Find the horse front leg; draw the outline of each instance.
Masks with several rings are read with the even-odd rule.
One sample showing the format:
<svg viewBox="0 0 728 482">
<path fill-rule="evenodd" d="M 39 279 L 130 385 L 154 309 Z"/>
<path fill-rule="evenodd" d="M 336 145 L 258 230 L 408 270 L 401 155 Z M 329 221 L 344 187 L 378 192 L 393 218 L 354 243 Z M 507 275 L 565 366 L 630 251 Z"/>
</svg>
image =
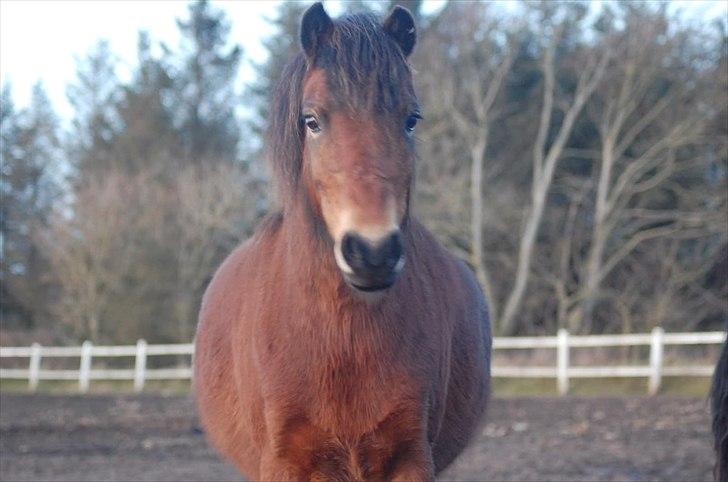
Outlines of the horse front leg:
<svg viewBox="0 0 728 482">
<path fill-rule="evenodd" d="M 376 468 L 373 472 L 380 475 L 376 478 L 397 482 L 428 482 L 434 480 L 434 460 L 427 433 L 427 413 L 422 408 L 422 403 L 411 402 L 390 413 L 379 425 L 377 429 L 368 439 L 368 445 L 372 448 L 367 465 Z M 376 447 L 388 447 L 383 451 L 377 450 Z"/>
<path fill-rule="evenodd" d="M 305 476 L 302 472 L 299 467 L 294 466 L 291 462 L 278 456 L 272 448 L 266 448 L 261 455 L 259 474 L 259 480 L 265 482 L 294 482 L 307 480 Z"/>
<path fill-rule="evenodd" d="M 346 459 L 339 453 L 332 452 L 328 447 L 332 446 L 330 435 L 310 422 L 305 416 L 300 414 L 285 414 L 285 410 L 278 410 L 275 416 L 269 416 L 268 425 L 271 429 L 268 438 L 268 442 L 262 453 L 260 465 L 260 479 L 268 481 L 299 481 L 332 480 L 325 475 L 327 462 Z"/>
<path fill-rule="evenodd" d="M 416 448 L 400 459 L 389 473 L 387 479 L 396 482 L 430 482 L 434 481 L 434 465 L 429 444 L 425 444 L 425 446 Z"/>
<path fill-rule="evenodd" d="M 434 481 L 434 474 L 432 470 L 428 468 L 424 468 L 420 466 L 413 465 L 411 466 L 404 467 L 396 471 L 392 476 L 391 480 L 394 482 L 430 482 Z"/>
</svg>

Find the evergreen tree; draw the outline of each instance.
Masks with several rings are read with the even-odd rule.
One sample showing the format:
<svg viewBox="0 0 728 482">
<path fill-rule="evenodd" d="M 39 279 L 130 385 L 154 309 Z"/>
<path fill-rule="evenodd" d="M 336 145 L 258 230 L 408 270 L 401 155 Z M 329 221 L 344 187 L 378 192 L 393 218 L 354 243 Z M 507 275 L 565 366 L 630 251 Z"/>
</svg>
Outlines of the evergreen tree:
<svg viewBox="0 0 728 482">
<path fill-rule="evenodd" d="M 25 326 L 35 326 L 46 312 L 49 286 L 47 263 L 38 247 L 38 232 L 47 224 L 49 211 L 58 192 L 56 179 L 60 158 L 60 149 L 58 120 L 42 85 L 34 85 L 30 107 L 19 113 L 15 112 L 8 85 L 3 88 L 0 127 L 2 134 L 2 168 L 1 172 L 2 208 L 0 222 L 2 246 L 0 261 L 0 279 L 2 283 L 2 301 L 0 305 L 4 320 L 6 315 Z"/>
<path fill-rule="evenodd" d="M 298 39 L 299 27 L 302 15 L 308 5 L 296 2 L 282 2 L 279 7 L 275 18 L 269 21 L 274 25 L 274 33 L 262 43 L 267 51 L 267 58 L 263 63 L 256 65 L 256 81 L 249 87 L 256 114 L 250 123 L 250 128 L 259 138 L 263 136 L 268 124 L 269 114 L 269 109 L 272 99 L 273 93 L 285 66 L 300 49 Z"/>
<path fill-rule="evenodd" d="M 117 117 L 116 106 L 119 100 L 120 89 L 115 70 L 116 59 L 111 52 L 108 42 L 100 40 L 84 59 L 78 61 L 76 81 L 68 87 L 67 92 L 69 100 L 75 111 L 71 134 L 71 141 L 68 147 L 71 164 L 75 167 L 78 180 L 97 175 L 102 175 L 112 167 L 115 161 L 112 149 L 112 140 L 119 127 Z"/>
<path fill-rule="evenodd" d="M 148 32 L 140 32 L 138 40 L 138 69 L 130 85 L 124 87 L 118 109 L 120 128 L 113 141 L 113 151 L 120 167 L 125 173 L 136 174 L 143 168 L 148 168 L 157 173 L 175 171 L 181 151 L 180 141 L 174 128 L 171 113 L 165 102 L 172 94 L 173 82 L 168 72 L 166 55 L 161 59 L 153 58 L 151 51 L 151 41 Z"/>
<path fill-rule="evenodd" d="M 0 191 L 1 195 L 0 210 L 0 316 L 4 320 L 15 320 L 22 317 L 27 318 L 23 311 L 22 303 L 15 299 L 9 285 L 13 277 L 14 264 L 18 241 L 17 211 L 20 204 L 19 194 L 15 192 L 15 184 L 13 180 L 13 169 L 21 163 L 17 158 L 18 122 L 18 116 L 13 102 L 10 84 L 4 84 L 0 98 Z"/>
<path fill-rule="evenodd" d="M 237 159 L 240 130 L 235 114 L 237 99 L 234 87 L 242 54 L 241 46 L 227 47 L 230 28 L 230 24 L 223 11 L 212 8 L 207 0 L 201 0 L 189 5 L 189 19 L 177 21 L 183 39 L 178 61 L 179 70 L 176 74 L 175 103 L 176 109 L 175 120 L 182 143 L 185 160 L 193 164 L 215 161 L 231 161 Z"/>
</svg>

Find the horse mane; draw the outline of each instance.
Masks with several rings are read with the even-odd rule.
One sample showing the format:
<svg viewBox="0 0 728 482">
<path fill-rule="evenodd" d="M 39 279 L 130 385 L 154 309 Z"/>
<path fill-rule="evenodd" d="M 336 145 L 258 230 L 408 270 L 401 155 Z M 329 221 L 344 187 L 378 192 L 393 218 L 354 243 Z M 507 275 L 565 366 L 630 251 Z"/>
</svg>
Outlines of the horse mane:
<svg viewBox="0 0 728 482">
<path fill-rule="evenodd" d="M 395 111 L 410 103 L 412 109 L 416 109 L 416 101 L 411 81 L 411 72 L 405 56 L 395 41 L 385 31 L 376 16 L 365 13 L 344 16 L 335 20 L 333 33 L 314 60 L 307 59 L 304 53 L 300 52 L 286 65 L 274 93 L 270 120 L 266 138 L 268 157 L 272 165 L 274 178 L 280 201 L 285 205 L 291 193 L 297 193 L 301 170 L 304 132 L 300 111 L 302 100 L 304 78 L 310 68 L 324 68 L 327 73 L 327 83 L 335 98 L 341 99 L 350 110 L 366 108 L 379 112 Z"/>
</svg>

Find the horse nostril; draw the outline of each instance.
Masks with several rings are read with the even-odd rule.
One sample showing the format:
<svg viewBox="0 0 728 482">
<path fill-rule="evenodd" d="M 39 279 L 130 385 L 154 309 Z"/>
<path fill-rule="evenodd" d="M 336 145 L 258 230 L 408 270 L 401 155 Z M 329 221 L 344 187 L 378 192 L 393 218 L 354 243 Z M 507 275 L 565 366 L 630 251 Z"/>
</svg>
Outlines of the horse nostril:
<svg viewBox="0 0 728 482">
<path fill-rule="evenodd" d="M 344 235 L 341 244 L 341 248 L 342 254 L 345 260 L 353 270 L 361 269 L 364 263 L 369 251 L 363 239 L 355 234 L 349 233 Z"/>
<path fill-rule="evenodd" d="M 389 271 L 393 270 L 403 255 L 403 246 L 400 234 L 397 232 L 390 235 L 385 239 L 374 246 L 369 243 L 360 236 L 354 233 L 346 233 L 342 239 L 341 246 L 341 251 L 345 260 L 354 271 L 380 271 L 384 270 Z"/>
<path fill-rule="evenodd" d="M 389 238 L 382 243 L 380 249 L 382 258 L 385 265 L 390 269 L 394 269 L 394 268 L 400 260 L 403 254 L 403 246 L 400 233 L 398 232 L 389 236 Z"/>
</svg>

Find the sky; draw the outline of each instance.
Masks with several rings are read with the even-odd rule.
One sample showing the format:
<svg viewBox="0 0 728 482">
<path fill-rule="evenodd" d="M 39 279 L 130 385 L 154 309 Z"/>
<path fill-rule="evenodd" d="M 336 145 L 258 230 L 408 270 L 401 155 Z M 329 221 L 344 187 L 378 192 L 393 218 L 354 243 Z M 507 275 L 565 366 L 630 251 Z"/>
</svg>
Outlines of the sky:
<svg viewBox="0 0 728 482">
<path fill-rule="evenodd" d="M 83 57 L 99 39 L 108 39 L 112 51 L 120 58 L 120 65 L 117 73 L 122 80 L 127 80 L 134 67 L 138 30 L 149 30 L 153 41 L 162 41 L 173 47 L 180 41 L 175 19 L 186 17 L 188 1 L 181 0 L 0 0 L 0 84 L 11 82 L 13 98 L 18 108 L 27 105 L 32 87 L 38 80 L 42 81 L 56 110 L 65 121 L 71 118 L 72 111 L 66 96 L 66 86 L 75 78 L 76 58 Z M 225 11 L 232 24 L 231 39 L 243 46 L 245 57 L 238 81 L 240 85 L 251 80 L 253 75 L 252 62 L 262 62 L 266 57 L 261 41 L 274 31 L 265 19 L 274 17 L 278 1 L 266 0 L 213 0 L 211 4 Z M 672 5 L 694 20 L 728 16 L 728 3 L 724 0 L 678 0 Z M 430 0 L 425 2 L 424 11 L 432 11 L 442 7 L 444 0 Z M 333 16 L 340 12 L 339 2 L 327 1 L 326 8 Z M 509 6 L 508 2 L 500 1 L 501 5 Z"/>
<path fill-rule="evenodd" d="M 184 0 L 106 0 L 100 1 L 78 0 L 0 0 L 0 83 L 11 82 L 15 103 L 20 106 L 26 105 L 30 97 L 31 87 L 41 79 L 56 109 L 64 119 L 73 113 L 66 97 L 66 85 L 74 79 L 76 68 L 76 59 L 84 56 L 99 39 L 109 40 L 111 51 L 119 57 L 120 63 L 117 73 L 122 80 L 128 80 L 134 67 L 137 45 L 137 31 L 149 30 L 153 41 L 162 41 L 173 47 L 179 44 L 179 34 L 175 19 L 186 17 L 188 2 Z M 219 1 L 212 4 L 227 12 L 232 24 L 231 38 L 236 42 L 244 46 L 246 61 L 240 77 L 249 77 L 251 73 L 250 61 L 265 59 L 261 40 L 273 31 L 264 18 L 273 16 L 278 2 L 270 1 Z"/>
</svg>

